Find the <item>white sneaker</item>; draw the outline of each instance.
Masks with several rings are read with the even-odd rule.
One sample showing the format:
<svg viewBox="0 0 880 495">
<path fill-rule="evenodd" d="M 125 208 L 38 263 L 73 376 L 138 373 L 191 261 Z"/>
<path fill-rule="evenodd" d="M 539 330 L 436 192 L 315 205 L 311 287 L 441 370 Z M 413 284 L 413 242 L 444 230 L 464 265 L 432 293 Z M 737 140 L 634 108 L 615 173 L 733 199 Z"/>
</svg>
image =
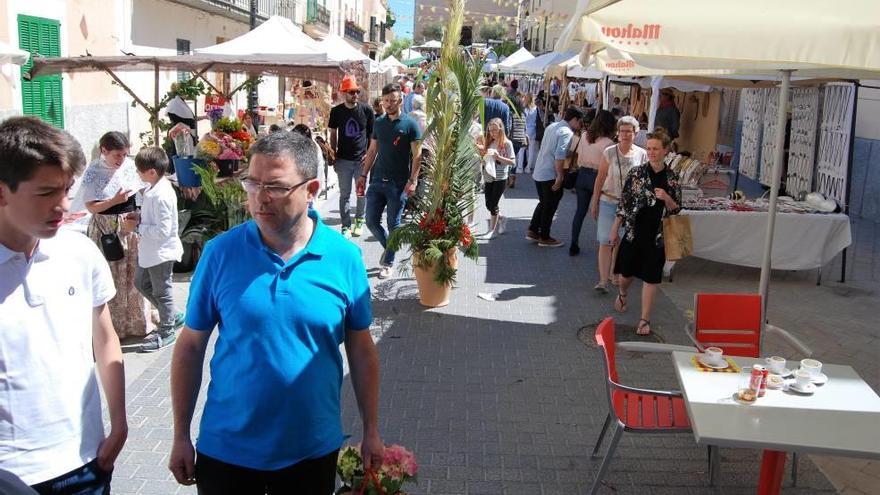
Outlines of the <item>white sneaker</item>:
<svg viewBox="0 0 880 495">
<path fill-rule="evenodd" d="M 380 270 L 378 276 L 379 279 L 387 279 L 391 277 L 392 275 L 392 267 L 388 266 L 383 266 Z"/>
<path fill-rule="evenodd" d="M 505 233 L 506 229 L 507 217 L 499 216 L 497 227 L 497 232 L 499 235 Z"/>
<path fill-rule="evenodd" d="M 488 240 L 489 240 L 493 239 L 496 233 L 494 230 L 489 230 L 485 235 L 484 233 L 483 239 Z"/>
</svg>

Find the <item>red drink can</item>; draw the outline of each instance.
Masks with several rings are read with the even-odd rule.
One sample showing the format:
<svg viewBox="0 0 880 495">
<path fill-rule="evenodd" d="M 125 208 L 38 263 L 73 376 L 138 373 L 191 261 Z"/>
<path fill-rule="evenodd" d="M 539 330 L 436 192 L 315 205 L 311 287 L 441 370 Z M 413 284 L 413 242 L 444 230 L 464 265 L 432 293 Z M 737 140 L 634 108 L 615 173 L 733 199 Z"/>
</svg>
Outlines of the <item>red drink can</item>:
<svg viewBox="0 0 880 495">
<path fill-rule="evenodd" d="M 751 372 L 749 384 L 749 389 L 754 392 L 755 396 L 760 396 L 762 388 L 765 389 L 765 377 L 767 373 L 766 367 L 758 364 L 754 364 Z"/>
<path fill-rule="evenodd" d="M 758 397 L 763 397 L 766 393 L 767 388 L 769 371 L 767 367 L 761 366 L 763 368 L 762 375 L 762 379 L 759 391 L 758 392 Z"/>
</svg>

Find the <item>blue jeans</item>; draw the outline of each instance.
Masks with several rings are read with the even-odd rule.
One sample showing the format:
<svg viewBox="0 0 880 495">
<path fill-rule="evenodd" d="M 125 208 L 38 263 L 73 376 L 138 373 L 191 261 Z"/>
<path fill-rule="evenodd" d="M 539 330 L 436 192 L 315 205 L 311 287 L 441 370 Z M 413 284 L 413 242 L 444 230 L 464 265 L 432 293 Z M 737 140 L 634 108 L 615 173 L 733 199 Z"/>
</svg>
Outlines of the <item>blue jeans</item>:
<svg viewBox="0 0 880 495">
<path fill-rule="evenodd" d="M 352 184 L 360 175 L 362 162 L 342 159 L 337 159 L 334 166 L 338 179 L 340 189 L 339 204 L 339 209 L 342 227 L 351 227 L 352 223 L 351 218 L 350 198 L 352 190 Z M 359 220 L 364 218 L 365 208 L 365 197 L 356 197 L 356 207 L 355 218 Z"/>
<path fill-rule="evenodd" d="M 578 171 L 575 188 L 577 196 L 577 209 L 573 219 L 571 231 L 571 246 L 579 246 L 579 238 L 583 222 L 587 215 L 592 197 L 595 181 L 597 177 L 596 169 L 580 167 Z"/>
<path fill-rule="evenodd" d="M 365 214 L 366 224 L 373 236 L 379 241 L 383 248 L 387 247 L 388 235 L 399 226 L 407 198 L 405 194 L 403 185 L 398 185 L 391 181 L 376 180 L 371 182 L 366 192 L 366 210 Z M 381 266 L 392 266 L 396 252 L 386 249 L 380 262 Z M 387 231 L 382 227 L 381 220 L 383 210 L 386 210 Z"/>
<path fill-rule="evenodd" d="M 97 460 L 93 460 L 87 464 L 70 472 L 50 480 L 33 485 L 32 488 L 41 495 L 65 495 L 69 494 L 84 495 L 109 495 L 112 473 L 103 471 L 97 464 Z"/>
</svg>

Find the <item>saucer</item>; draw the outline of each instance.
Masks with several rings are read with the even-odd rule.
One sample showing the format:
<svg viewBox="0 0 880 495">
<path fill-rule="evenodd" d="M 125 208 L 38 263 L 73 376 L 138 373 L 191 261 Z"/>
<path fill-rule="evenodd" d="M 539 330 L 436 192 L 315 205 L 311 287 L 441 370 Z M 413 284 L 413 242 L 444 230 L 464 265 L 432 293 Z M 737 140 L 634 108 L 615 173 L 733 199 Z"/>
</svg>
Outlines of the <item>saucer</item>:
<svg viewBox="0 0 880 495">
<path fill-rule="evenodd" d="M 730 365 L 726 360 L 722 359 L 722 362 L 718 364 L 712 364 L 706 361 L 703 356 L 698 356 L 697 360 L 700 364 L 706 367 L 713 369 L 727 369 Z"/>
<path fill-rule="evenodd" d="M 772 374 L 777 375 L 781 377 L 788 377 L 793 375 L 794 371 L 794 370 L 788 368 L 784 368 L 781 373 L 776 373 L 768 368 L 769 373 Z"/>
<path fill-rule="evenodd" d="M 807 384 L 803 389 L 797 386 L 796 382 L 792 382 L 789 386 L 789 389 L 799 393 L 808 395 L 814 393 L 816 389 L 816 385 L 812 383 Z"/>
<path fill-rule="evenodd" d="M 774 374 L 769 374 L 768 377 L 767 389 L 782 389 L 784 386 L 784 380 L 782 376 Z"/>
<path fill-rule="evenodd" d="M 823 385 L 828 382 L 828 376 L 823 373 L 820 373 L 820 374 L 816 376 L 811 378 L 811 382 L 816 385 Z"/>
</svg>

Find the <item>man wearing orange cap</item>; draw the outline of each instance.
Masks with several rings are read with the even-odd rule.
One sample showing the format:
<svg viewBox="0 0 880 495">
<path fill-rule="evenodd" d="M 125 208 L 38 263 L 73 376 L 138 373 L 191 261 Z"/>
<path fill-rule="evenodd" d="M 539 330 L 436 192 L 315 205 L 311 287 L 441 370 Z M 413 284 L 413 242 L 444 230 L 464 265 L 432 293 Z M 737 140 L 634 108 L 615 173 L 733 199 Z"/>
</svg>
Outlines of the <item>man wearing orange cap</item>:
<svg viewBox="0 0 880 495">
<path fill-rule="evenodd" d="M 361 235 L 364 223 L 365 197 L 357 196 L 355 218 L 353 226 L 349 204 L 353 181 L 357 179 L 363 167 L 363 162 L 368 143 L 368 137 L 373 133 L 374 114 L 371 108 L 363 102 L 358 101 L 360 90 L 354 76 L 347 75 L 343 78 L 340 88 L 340 92 L 343 102 L 331 109 L 328 125 L 330 132 L 330 145 L 336 156 L 335 168 L 340 188 L 339 207 L 342 226 L 341 231 L 345 237 L 357 237 Z"/>
</svg>

